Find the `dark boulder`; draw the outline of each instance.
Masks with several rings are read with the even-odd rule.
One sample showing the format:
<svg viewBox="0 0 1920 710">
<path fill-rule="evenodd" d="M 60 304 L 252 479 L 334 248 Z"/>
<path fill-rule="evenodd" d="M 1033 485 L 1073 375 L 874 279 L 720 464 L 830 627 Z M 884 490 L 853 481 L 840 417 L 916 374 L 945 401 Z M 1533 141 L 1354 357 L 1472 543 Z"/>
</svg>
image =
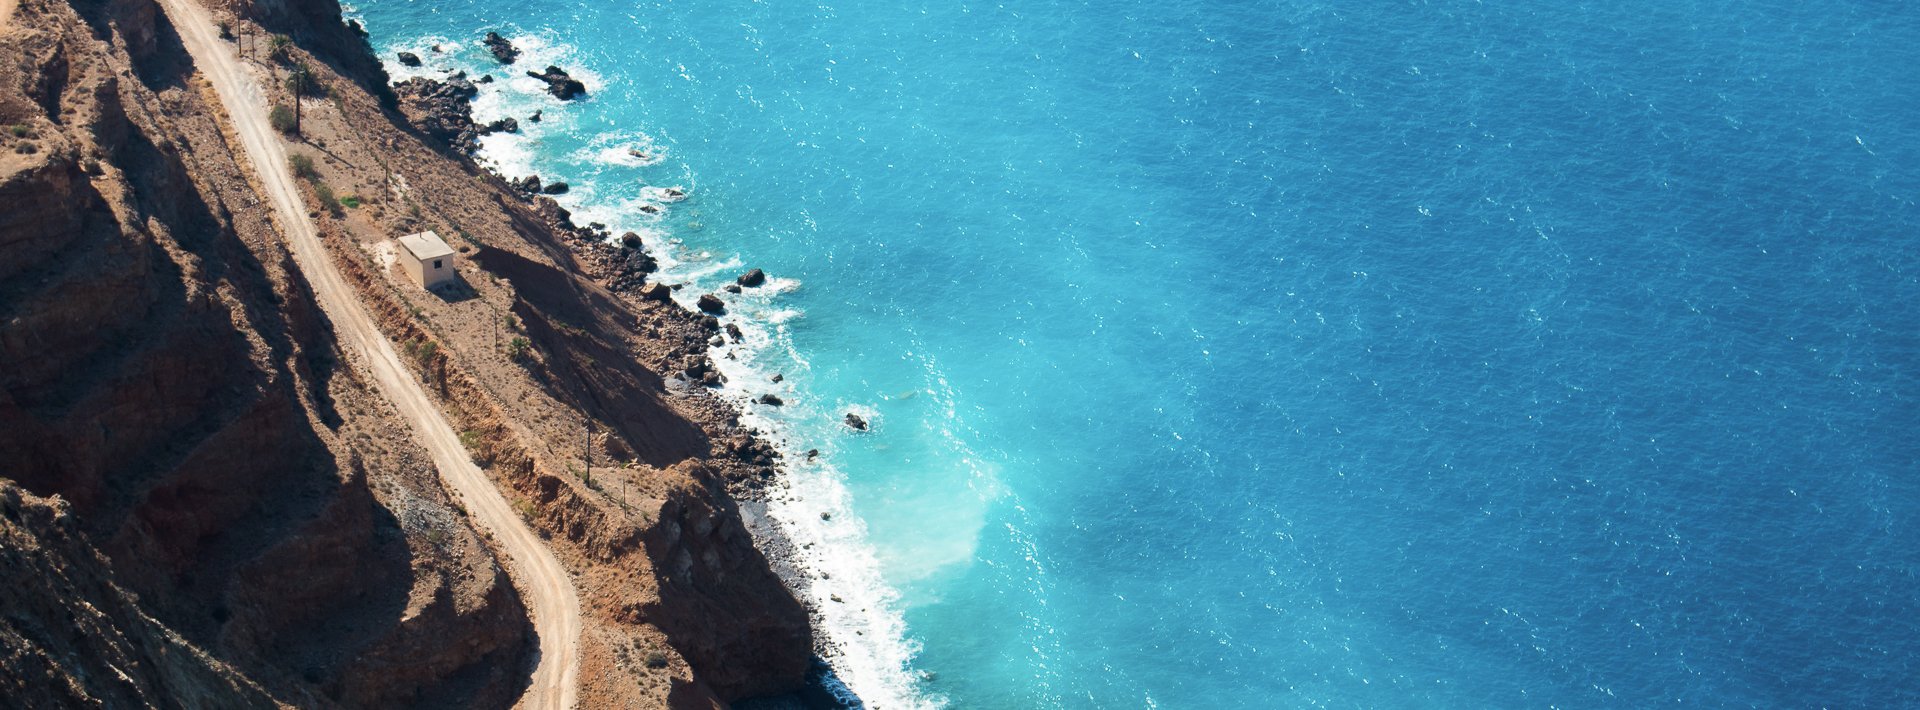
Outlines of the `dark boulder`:
<svg viewBox="0 0 1920 710">
<path fill-rule="evenodd" d="M 548 85 L 548 92 L 560 100 L 571 100 L 586 93 L 585 85 L 571 77 L 563 70 L 557 66 L 549 65 L 544 72 L 527 71 L 527 75 L 545 81 Z"/>
<path fill-rule="evenodd" d="M 520 53 L 511 43 L 496 32 L 488 32 L 482 42 L 498 61 L 504 64 L 512 64 L 516 60 Z"/>
<path fill-rule="evenodd" d="M 639 288 L 639 297 L 645 301 L 658 301 L 665 303 L 674 299 L 674 290 L 661 284 L 648 284 Z"/>
<path fill-rule="evenodd" d="M 404 66 L 413 67 L 418 67 L 422 65 L 421 59 L 414 53 L 402 51 L 397 54 L 398 62 Z"/>
<path fill-rule="evenodd" d="M 542 120 L 543 110 L 537 110 L 529 116 L 528 121 L 532 123 L 538 123 Z"/>
<path fill-rule="evenodd" d="M 542 190 L 543 186 L 540 178 L 536 175 L 528 175 L 516 181 L 509 181 L 509 184 L 516 189 L 527 194 L 539 194 Z"/>
<path fill-rule="evenodd" d="M 518 133 L 520 129 L 516 119 L 510 117 L 492 121 L 484 127 L 478 130 L 482 135 L 501 132 L 510 133 Z"/>
<path fill-rule="evenodd" d="M 730 323 L 726 323 L 724 328 L 730 338 L 736 342 L 740 342 L 743 338 L 743 332 L 736 324 Z"/>
<path fill-rule="evenodd" d="M 713 294 L 705 294 L 700 296 L 697 302 L 697 306 L 699 310 L 707 313 L 718 314 L 725 312 L 725 306 L 722 300 Z"/>
<path fill-rule="evenodd" d="M 764 394 L 756 400 L 761 404 L 772 406 L 783 406 L 785 402 L 779 397 L 772 394 Z"/>
<path fill-rule="evenodd" d="M 763 285 L 766 281 L 766 275 L 760 268 L 755 268 L 738 277 L 736 283 L 743 287 L 757 287 Z"/>
<path fill-rule="evenodd" d="M 560 181 L 556 181 L 546 185 L 541 191 L 545 194 L 552 195 L 563 194 L 568 192 L 570 188 L 566 182 Z"/>
<path fill-rule="evenodd" d="M 642 239 L 636 232 L 628 231 L 622 234 L 620 238 L 623 247 L 629 249 L 640 249 L 642 246 Z"/>
<path fill-rule="evenodd" d="M 850 427 L 859 431 L 866 431 L 868 428 L 868 423 L 861 417 L 854 413 L 847 413 L 845 416 L 845 423 Z"/>
<path fill-rule="evenodd" d="M 738 294 L 742 292 L 741 287 L 736 284 L 729 284 L 723 287 L 723 290 L 729 293 Z"/>
<path fill-rule="evenodd" d="M 496 79 L 490 74 L 485 74 L 474 80 L 474 84 L 492 84 Z"/>
</svg>

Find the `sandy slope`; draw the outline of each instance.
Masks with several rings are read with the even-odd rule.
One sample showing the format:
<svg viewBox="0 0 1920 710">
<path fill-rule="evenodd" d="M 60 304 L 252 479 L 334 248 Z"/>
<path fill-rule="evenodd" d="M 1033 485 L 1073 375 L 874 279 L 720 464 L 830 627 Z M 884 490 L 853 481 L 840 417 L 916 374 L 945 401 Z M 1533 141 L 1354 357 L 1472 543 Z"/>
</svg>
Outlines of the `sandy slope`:
<svg viewBox="0 0 1920 710">
<path fill-rule="evenodd" d="M 474 521 L 486 529 L 510 558 L 515 581 L 532 612 L 539 641 L 539 662 L 521 706 L 532 708 L 566 708 L 574 705 L 581 621 L 580 605 L 566 570 L 473 463 L 449 423 L 405 367 L 325 253 L 287 165 L 285 149 L 267 122 L 267 102 L 250 74 L 217 37 L 214 23 L 206 10 L 190 0 L 160 0 L 201 72 L 212 83 L 252 163 L 299 265 L 346 346 L 405 418 L 430 454 L 445 484 L 464 504 Z"/>
<path fill-rule="evenodd" d="M 15 8 L 17 0 L 0 0 L 0 27 L 6 26 Z"/>
</svg>

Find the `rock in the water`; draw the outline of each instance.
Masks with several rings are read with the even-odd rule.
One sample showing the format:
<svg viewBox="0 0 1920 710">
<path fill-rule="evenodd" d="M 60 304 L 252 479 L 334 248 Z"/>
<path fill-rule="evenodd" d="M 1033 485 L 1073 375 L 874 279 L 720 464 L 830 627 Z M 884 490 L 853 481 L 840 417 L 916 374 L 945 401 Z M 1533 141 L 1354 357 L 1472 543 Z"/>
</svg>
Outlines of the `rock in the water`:
<svg viewBox="0 0 1920 710">
<path fill-rule="evenodd" d="M 700 311 L 717 314 L 725 312 L 725 307 L 723 301 L 713 294 L 705 294 L 700 296 L 697 302 L 697 306 Z"/>
<path fill-rule="evenodd" d="M 727 333 L 736 343 L 743 339 L 743 333 L 737 325 L 732 323 L 728 323 L 723 327 Z"/>
<path fill-rule="evenodd" d="M 806 456 L 808 459 L 812 459 L 816 458 L 820 455 L 820 451 L 816 448 L 814 449 L 810 449 L 806 452 Z"/>
<path fill-rule="evenodd" d="M 741 293 L 741 287 L 736 284 L 729 284 L 723 287 L 726 292 L 736 294 Z"/>
<path fill-rule="evenodd" d="M 771 379 L 772 382 L 777 383 L 784 381 L 784 374 L 776 373 Z"/>
<path fill-rule="evenodd" d="M 510 117 L 499 119 L 491 122 L 479 130 L 482 135 L 500 132 L 511 133 L 518 133 L 520 129 L 516 119 Z"/>
<path fill-rule="evenodd" d="M 490 74 L 485 74 L 474 80 L 474 83 L 479 84 L 489 84 L 495 81 L 494 77 Z"/>
<path fill-rule="evenodd" d="M 541 191 L 545 194 L 552 195 L 568 193 L 570 187 L 566 182 L 562 181 L 556 181 L 546 185 Z"/>
<path fill-rule="evenodd" d="M 542 120 L 543 110 L 537 110 L 529 116 L 529 122 L 538 123 Z"/>
<path fill-rule="evenodd" d="M 544 72 L 527 71 L 527 75 L 547 82 L 549 93 L 561 100 L 571 100 L 586 93 L 585 85 L 569 76 L 567 72 L 556 66 L 549 65 Z"/>
<path fill-rule="evenodd" d="M 756 400 L 761 404 L 771 406 L 784 406 L 784 401 L 779 397 L 772 394 L 764 394 Z"/>
<path fill-rule="evenodd" d="M 513 64 L 520 52 L 511 43 L 496 32 L 488 32 L 482 42 L 498 61 L 504 64 Z"/>
<path fill-rule="evenodd" d="M 630 249 L 638 249 L 642 247 L 642 239 L 636 232 L 628 231 L 621 234 L 621 242 L 623 247 Z"/>
<path fill-rule="evenodd" d="M 511 186 L 526 194 L 537 194 L 541 192 L 543 187 L 541 180 L 537 175 L 528 175 L 516 181 L 508 181 Z"/>
<path fill-rule="evenodd" d="M 755 268 L 738 277 L 736 281 L 737 284 L 744 287 L 757 287 L 763 285 L 766 281 L 766 275 L 760 268 Z"/>
<path fill-rule="evenodd" d="M 847 413 L 845 416 L 845 423 L 850 427 L 856 430 L 863 431 L 867 430 L 868 424 L 863 418 L 854 413 Z"/>
<path fill-rule="evenodd" d="M 398 61 L 404 66 L 413 67 L 418 67 L 422 65 L 421 59 L 414 53 L 402 51 L 397 54 Z"/>
</svg>

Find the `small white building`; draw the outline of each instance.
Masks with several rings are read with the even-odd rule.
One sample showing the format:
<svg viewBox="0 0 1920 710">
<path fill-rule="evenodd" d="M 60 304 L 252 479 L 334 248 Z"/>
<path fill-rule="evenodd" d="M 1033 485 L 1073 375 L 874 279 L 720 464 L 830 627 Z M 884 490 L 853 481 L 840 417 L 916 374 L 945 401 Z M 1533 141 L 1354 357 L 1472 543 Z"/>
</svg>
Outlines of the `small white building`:
<svg viewBox="0 0 1920 710">
<path fill-rule="evenodd" d="M 433 231 L 399 237 L 398 260 L 408 275 L 424 288 L 429 289 L 455 281 L 455 251 Z"/>
</svg>

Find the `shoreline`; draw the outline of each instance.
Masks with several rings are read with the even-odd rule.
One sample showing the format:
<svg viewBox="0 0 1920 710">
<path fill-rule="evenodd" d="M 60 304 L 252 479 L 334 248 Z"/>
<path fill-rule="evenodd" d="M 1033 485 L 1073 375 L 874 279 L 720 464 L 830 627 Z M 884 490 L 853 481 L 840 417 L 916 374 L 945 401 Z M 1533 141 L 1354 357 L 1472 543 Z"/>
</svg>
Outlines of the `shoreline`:
<svg viewBox="0 0 1920 710">
<path fill-rule="evenodd" d="M 816 630 L 814 644 L 816 668 L 806 693 L 815 698 L 826 692 L 842 707 L 859 707 L 865 703 L 843 679 L 854 649 L 829 631 L 848 624 L 827 612 L 842 604 L 841 595 L 817 592 L 817 580 L 831 579 L 823 554 L 807 554 L 820 540 L 798 541 L 794 528 L 802 522 L 776 512 L 782 503 L 806 504 L 792 495 L 798 465 L 816 465 L 777 419 L 756 413 L 752 392 L 717 370 L 751 370 L 734 356 L 747 345 L 737 326 L 772 327 L 730 308 L 720 317 L 702 313 L 695 300 L 702 291 L 691 287 L 696 283 L 747 269 L 736 257 L 711 258 L 703 263 L 683 260 L 671 248 L 677 243 L 662 219 L 672 203 L 682 199 L 638 201 L 656 207 L 635 224 L 574 223 L 574 212 L 560 203 L 556 193 L 521 190 L 519 196 L 553 219 L 554 231 L 567 237 L 561 240 L 594 279 L 611 282 L 636 275 L 618 273 L 623 265 L 608 262 L 608 251 L 620 232 L 645 233 L 642 248 L 653 268 L 632 281 L 670 285 L 676 292 L 666 297 L 707 323 L 712 338 L 690 354 L 713 364 L 703 382 L 690 377 L 668 384 L 674 396 L 707 399 L 727 410 L 726 420 L 734 423 L 729 432 L 748 440 L 747 448 L 777 450 L 774 478 L 728 482 L 750 535 L 777 575 L 807 611 Z M 440 86 L 463 80 L 481 85 L 451 98 L 466 125 L 452 127 L 476 139 L 464 146 L 448 140 L 450 150 L 507 184 L 517 186 L 527 176 L 513 174 L 507 162 L 522 162 L 529 168 L 539 159 L 532 153 L 502 160 L 500 142 L 489 139 L 486 123 L 471 116 L 476 107 L 499 111 L 511 81 L 476 81 L 467 73 L 480 67 L 443 66 L 454 54 L 437 55 L 434 65 L 396 66 L 385 51 L 375 58 L 401 82 L 421 81 Z M 853 557 L 866 559 L 837 567 L 869 567 L 839 578 L 869 576 L 874 582 L 867 608 L 880 607 L 854 630 L 856 636 L 892 629 L 905 656 L 889 689 L 901 696 L 897 704 L 912 707 L 939 707 L 943 702 L 918 684 L 923 677 L 909 665 L 918 647 L 904 635 L 904 620 L 897 608 L 898 593 L 880 579 L 870 549 L 854 550 Z M 632 211 L 633 204 L 593 204 L 590 196 L 597 197 L 592 179 L 568 183 L 567 198 L 583 213 Z M 404 40 L 404 46 L 467 42 L 429 34 Z M 648 165 L 657 164 L 665 156 L 649 135 L 637 134 L 650 153 Z M 535 113 L 543 121 L 565 116 L 565 100 L 558 107 L 544 106 Z M 857 525 L 856 535 L 864 539 L 864 528 L 851 513 L 839 507 L 841 525 Z M 567 66 L 566 70 L 591 79 L 591 86 L 604 86 L 590 69 Z M 887 662 L 876 659 L 864 671 L 877 676 L 888 671 Z M 592 133 L 596 146 L 602 137 L 618 138 L 619 131 Z M 521 63 L 497 67 L 496 71 L 520 72 Z M 657 274 L 671 274 L 682 279 L 655 279 Z M 773 432 L 743 423 L 751 419 Z M 509 38 L 512 42 L 527 43 L 523 35 Z M 764 288 L 777 294 L 781 289 L 770 283 Z M 732 338 L 721 336 L 723 321 Z M 769 373 L 755 373 L 763 385 Z M 642 290 L 640 298 L 659 298 Z M 528 66 L 546 63 L 540 60 L 524 62 Z M 505 117 L 491 117 L 495 126 Z M 696 387 L 708 391 L 699 398 Z M 521 128 L 529 121 L 519 116 Z M 566 178 L 549 175 L 540 179 Z"/>
</svg>

